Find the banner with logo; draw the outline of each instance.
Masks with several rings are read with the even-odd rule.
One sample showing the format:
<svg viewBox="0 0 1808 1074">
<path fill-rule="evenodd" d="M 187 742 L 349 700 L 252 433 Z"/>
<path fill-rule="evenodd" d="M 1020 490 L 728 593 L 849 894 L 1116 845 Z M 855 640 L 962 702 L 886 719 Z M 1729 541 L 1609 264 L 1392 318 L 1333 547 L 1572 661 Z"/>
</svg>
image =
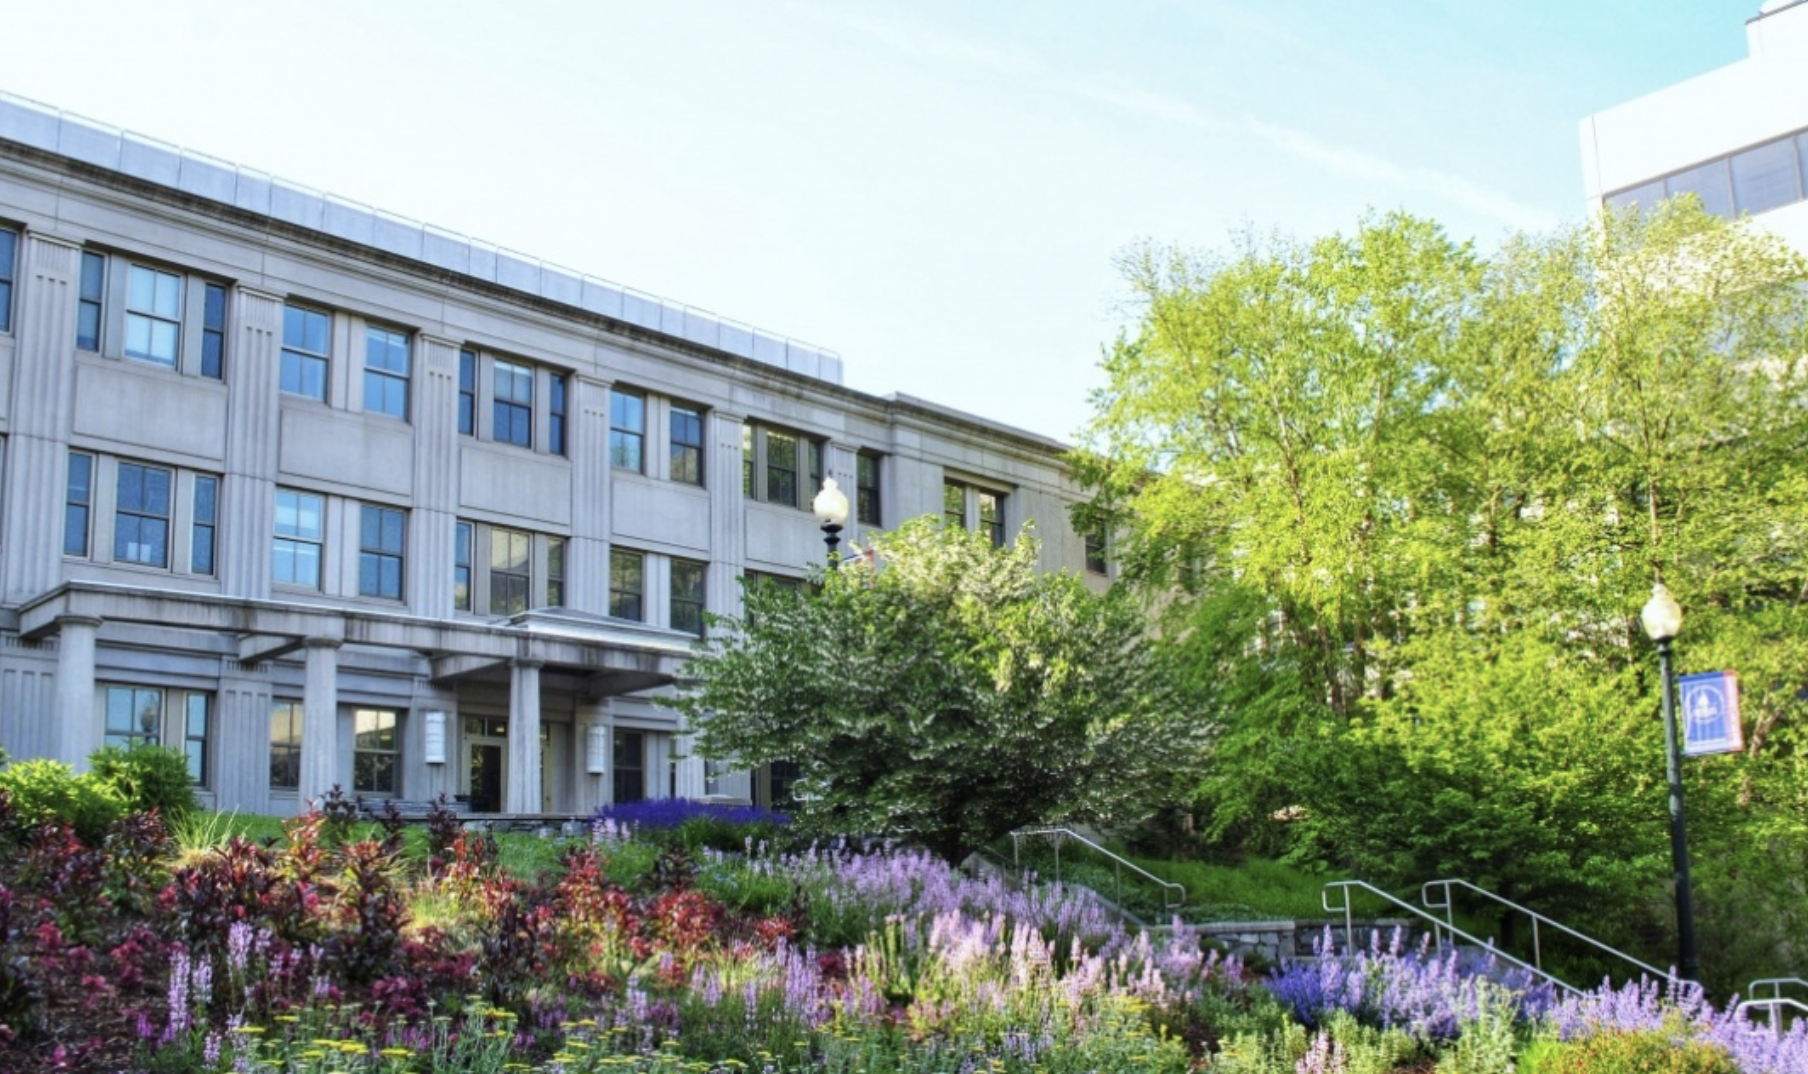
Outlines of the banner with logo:
<svg viewBox="0 0 1808 1074">
<path fill-rule="evenodd" d="M 1743 749 L 1743 735 L 1740 717 L 1737 672 L 1720 671 L 1685 675 L 1680 678 L 1680 716 L 1683 728 L 1684 753 L 1690 755 L 1736 752 Z"/>
</svg>

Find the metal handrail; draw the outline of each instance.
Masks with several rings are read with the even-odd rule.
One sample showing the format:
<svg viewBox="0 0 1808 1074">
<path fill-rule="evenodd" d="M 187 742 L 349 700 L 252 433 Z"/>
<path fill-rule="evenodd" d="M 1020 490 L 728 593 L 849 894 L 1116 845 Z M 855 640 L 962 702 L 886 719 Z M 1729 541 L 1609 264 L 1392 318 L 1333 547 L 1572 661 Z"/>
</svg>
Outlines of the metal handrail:
<svg viewBox="0 0 1808 1074">
<path fill-rule="evenodd" d="M 1808 990 L 1808 981 L 1798 977 L 1774 977 L 1753 980 L 1746 991 L 1751 998 L 1739 1004 L 1735 1009 L 1735 1013 L 1743 1013 L 1749 1008 L 1762 1007 L 1767 1009 L 1769 1023 L 1773 1030 L 1781 1030 L 1778 1015 L 1780 1009 L 1791 1007 L 1802 1013 L 1808 1013 L 1808 1004 L 1783 996 L 1785 986 L 1793 986 Z M 1767 997 L 1759 996 L 1759 991 L 1766 988 L 1770 989 L 1771 995 Z"/>
<path fill-rule="evenodd" d="M 1186 891 L 1184 885 L 1163 880 L 1132 862 L 1090 840 L 1071 829 L 1060 827 L 1022 830 L 1010 832 L 1013 843 L 1013 867 L 1020 869 L 1020 839 L 1024 837 L 1050 835 L 1072 838 L 1113 861 L 1115 869 L 1115 899 L 1121 904 L 1122 871 L 1125 867 L 1162 888 L 1163 911 L 1178 909 L 1184 904 Z M 1060 844 L 1059 839 L 1054 843 L 1056 883 L 1061 883 Z M 1174 901 L 1168 901 L 1171 894 Z"/>
<path fill-rule="evenodd" d="M 1343 913 L 1345 921 L 1346 948 L 1354 949 L 1353 909 L 1349 893 L 1351 888 L 1361 889 L 1431 924 L 1435 943 L 1441 948 L 1445 945 L 1445 933 L 1465 940 L 1479 948 L 1486 949 L 1495 957 L 1519 968 L 1571 994 L 1580 995 L 1581 990 L 1554 976 L 1541 968 L 1493 947 L 1492 943 L 1470 934 L 1451 923 L 1440 919 L 1420 908 L 1366 882 L 1351 880 L 1326 883 L 1321 893 L 1321 904 L 1327 913 Z M 1338 889 L 1342 897 L 1342 906 L 1330 905 L 1329 895 L 1332 888 Z"/>
<path fill-rule="evenodd" d="M 1452 878 L 1428 881 L 1421 887 L 1421 901 L 1428 910 L 1444 910 L 1447 922 L 1453 923 L 1454 915 L 1450 888 L 1458 886 L 1530 918 L 1532 923 L 1533 963 L 1542 969 L 1540 925 L 1547 925 L 1604 953 L 1615 957 L 1659 979 L 1676 980 L 1675 972 L 1657 968 L 1553 919 L 1467 881 Z M 1434 886 L 1442 888 L 1442 902 L 1435 901 L 1431 893 Z"/>
<path fill-rule="evenodd" d="M 1808 1004 L 1782 996 L 1774 996 L 1767 998 L 1756 998 L 1740 1002 L 1733 1010 L 1734 1015 L 1743 1016 L 1750 1010 L 1756 1008 L 1766 1008 L 1770 1028 L 1774 1031 L 1781 1032 L 1782 1026 L 1778 1017 L 1779 1011 L 1785 1008 L 1793 1008 L 1800 1015 L 1808 1014 Z"/>
<path fill-rule="evenodd" d="M 1753 980 L 1748 987 L 1748 994 L 1755 994 L 1762 988 L 1769 987 L 1774 998 L 1781 998 L 1785 986 L 1798 986 L 1808 991 L 1808 980 L 1798 977 L 1775 977 Z"/>
</svg>

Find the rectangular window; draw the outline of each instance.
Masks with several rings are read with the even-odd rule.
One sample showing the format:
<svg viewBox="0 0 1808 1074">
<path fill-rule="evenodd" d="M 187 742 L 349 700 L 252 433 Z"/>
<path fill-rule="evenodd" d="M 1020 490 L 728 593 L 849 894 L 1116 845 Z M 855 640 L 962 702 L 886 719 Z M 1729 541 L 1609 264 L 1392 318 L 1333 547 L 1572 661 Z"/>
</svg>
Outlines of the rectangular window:
<svg viewBox="0 0 1808 1074">
<path fill-rule="evenodd" d="M 106 260 L 105 255 L 91 251 L 82 252 L 78 297 L 77 348 L 97 353 L 101 346 Z"/>
<path fill-rule="evenodd" d="M 610 616 L 633 621 L 644 621 L 644 556 L 639 553 L 614 548 L 611 552 L 610 573 Z"/>
<path fill-rule="evenodd" d="M 197 785 L 205 783 L 208 769 L 208 749 L 210 718 L 209 696 L 201 693 L 187 692 L 185 696 L 182 750 L 186 758 L 191 781 Z"/>
<path fill-rule="evenodd" d="M 320 589 L 324 525 L 324 500 L 322 496 L 279 488 L 276 493 L 276 514 L 273 553 L 273 582 Z"/>
<path fill-rule="evenodd" d="M 950 480 L 944 482 L 943 513 L 945 526 L 967 528 L 967 519 L 972 516 L 976 523 L 972 528 L 987 535 L 994 545 L 1001 547 L 1005 544 L 1004 494 L 973 487 L 964 483 Z M 973 502 L 974 513 L 969 517 L 969 496 Z"/>
<path fill-rule="evenodd" d="M 149 361 L 175 368 L 179 360 L 182 299 L 182 279 L 177 274 L 133 263 L 127 270 L 126 311 L 124 352 L 127 357 Z"/>
<path fill-rule="evenodd" d="M 472 436 L 476 435 L 475 420 L 477 401 L 477 354 L 469 349 L 461 349 L 459 359 L 458 432 L 462 435 Z"/>
<path fill-rule="evenodd" d="M 300 780 L 302 737 L 304 708 L 302 702 L 278 700 L 272 703 L 270 733 L 270 786 L 274 789 L 299 789 Z"/>
<path fill-rule="evenodd" d="M 408 337 L 401 331 L 375 326 L 366 326 L 366 342 L 364 407 L 366 412 L 378 413 L 406 421 L 409 416 L 408 402 L 410 378 L 410 358 Z"/>
<path fill-rule="evenodd" d="M 162 690 L 109 685 L 106 691 L 106 716 L 104 745 L 111 746 L 158 745 L 163 701 Z"/>
<path fill-rule="evenodd" d="M 822 480 L 824 449 L 822 441 L 797 433 L 773 429 L 753 423 L 743 426 L 743 492 L 752 499 L 808 510 Z"/>
<path fill-rule="evenodd" d="M 9 229 L 0 228 L 0 332 L 11 332 L 10 316 L 12 305 L 13 285 L 15 277 L 18 233 Z"/>
<path fill-rule="evenodd" d="M 569 596 L 567 569 L 570 543 L 568 537 L 513 530 L 480 523 L 458 522 L 455 531 L 454 564 L 454 605 L 457 610 L 495 616 L 513 615 L 537 607 L 565 607 Z"/>
<path fill-rule="evenodd" d="M 944 483 L 943 507 L 944 527 L 966 529 L 966 486 L 955 483 Z"/>
<path fill-rule="evenodd" d="M 129 748 L 142 745 L 163 746 L 178 750 L 184 755 L 190 781 L 198 785 L 205 783 L 208 769 L 211 698 L 205 693 L 147 687 L 108 685 L 105 690 L 105 745 Z"/>
<path fill-rule="evenodd" d="M 766 447 L 766 463 L 764 471 L 764 499 L 769 502 L 795 505 L 797 501 L 798 491 L 798 439 L 793 435 L 769 431 L 765 435 Z"/>
<path fill-rule="evenodd" d="M 69 455 L 66 493 L 64 542 L 63 551 L 67 555 L 84 557 L 88 555 L 93 488 L 94 456 L 73 452 Z"/>
<path fill-rule="evenodd" d="M 472 611 L 472 562 L 473 526 L 469 523 L 458 523 L 455 528 L 454 605 L 456 610 Z"/>
<path fill-rule="evenodd" d="M 610 461 L 614 468 L 643 472 L 643 453 L 645 429 L 645 397 L 612 388 L 611 399 Z"/>
<path fill-rule="evenodd" d="M 702 637 L 705 630 L 704 613 L 706 605 L 706 563 L 675 559 L 671 561 L 671 628 Z"/>
<path fill-rule="evenodd" d="M 117 468 L 113 557 L 116 562 L 128 562 L 166 568 L 168 560 L 173 474 L 170 470 L 121 461 Z"/>
<path fill-rule="evenodd" d="M 1084 535 L 1085 565 L 1088 572 L 1104 575 L 1108 573 L 1108 564 L 1106 554 L 1106 539 L 1103 531 L 1091 530 Z"/>
<path fill-rule="evenodd" d="M 565 562 L 566 538 L 551 535 L 547 540 L 547 580 L 545 605 L 549 607 L 563 607 L 565 603 Z"/>
<path fill-rule="evenodd" d="M 284 311 L 284 328 L 280 375 L 280 389 L 284 392 L 325 402 L 331 331 L 331 316 L 324 312 L 287 304 Z"/>
<path fill-rule="evenodd" d="M 404 552 L 406 535 L 406 518 L 402 510 L 363 504 L 361 508 L 360 530 L 359 595 L 396 600 L 403 599 Z"/>
<path fill-rule="evenodd" d="M 532 543 L 530 533 L 491 527 L 489 531 L 490 551 L 490 580 L 489 613 L 495 615 L 514 614 L 528 610 L 531 589 Z"/>
<path fill-rule="evenodd" d="M 1005 543 L 1005 527 L 1003 513 L 1003 495 L 980 490 L 978 496 L 980 531 L 988 536 L 994 546 L 1003 547 Z"/>
<path fill-rule="evenodd" d="M 639 801 L 645 799 L 645 732 L 622 730 L 614 731 L 613 746 L 613 802 L 622 803 Z"/>
<path fill-rule="evenodd" d="M 863 525 L 879 526 L 881 515 L 880 480 L 879 476 L 880 460 L 878 456 L 868 453 L 860 453 L 856 460 L 856 520 Z"/>
<path fill-rule="evenodd" d="M 1698 196 L 1705 211 L 1721 217 L 1732 217 L 1733 209 L 1728 161 L 1724 158 L 1700 165 L 1670 176 L 1666 179 L 1666 195 L 1673 198 L 1689 192 Z"/>
<path fill-rule="evenodd" d="M 674 481 L 699 486 L 703 485 L 703 416 L 699 411 L 673 404 L 671 408 L 670 427 L 670 478 Z"/>
<path fill-rule="evenodd" d="M 399 747 L 397 731 L 398 715 L 394 710 L 370 709 L 357 709 L 354 713 L 353 789 L 355 793 L 393 795 L 397 793 Z"/>
<path fill-rule="evenodd" d="M 549 374 L 549 402 L 548 453 L 562 456 L 566 454 L 567 378 L 564 374 Z"/>
<path fill-rule="evenodd" d="M 754 426 L 743 424 L 742 431 L 743 463 L 742 474 L 743 496 L 752 499 L 757 499 L 755 488 L 756 450 L 757 441 Z"/>
<path fill-rule="evenodd" d="M 1731 174 L 1735 209 L 1742 214 L 1754 214 L 1802 200 L 1803 192 L 1794 139 L 1784 138 L 1737 153 L 1730 158 Z"/>
<path fill-rule="evenodd" d="M 494 392 L 492 438 L 496 441 L 526 447 L 532 447 L 533 370 L 528 366 L 497 360 L 494 364 L 492 383 Z"/>
<path fill-rule="evenodd" d="M 217 380 L 223 378 L 223 357 L 225 337 L 226 303 L 227 292 L 224 286 L 214 283 L 204 283 L 204 292 L 202 332 L 201 376 Z"/>
<path fill-rule="evenodd" d="M 197 474 L 194 479 L 194 498 L 191 534 L 191 574 L 212 575 L 215 569 L 215 561 L 219 478 Z"/>
</svg>

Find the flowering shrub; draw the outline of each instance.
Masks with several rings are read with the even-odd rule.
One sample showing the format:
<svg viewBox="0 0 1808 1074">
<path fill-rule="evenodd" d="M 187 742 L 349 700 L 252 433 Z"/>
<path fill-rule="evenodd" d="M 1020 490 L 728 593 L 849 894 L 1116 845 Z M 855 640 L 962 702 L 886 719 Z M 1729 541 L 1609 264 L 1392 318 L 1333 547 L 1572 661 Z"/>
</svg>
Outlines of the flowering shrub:
<svg viewBox="0 0 1808 1074">
<path fill-rule="evenodd" d="M 399 839 L 333 841 L 323 816 L 296 817 L 280 848 L 230 840 L 170 868 L 148 828 L 118 825 L 102 850 L 90 850 L 66 828 L 11 824 L 0 805 L 0 1071 L 29 1074 L 58 1070 L 243 1071 L 493 1074 L 503 1071 L 818 1074 L 951 1071 L 1266 1074 L 1389 1072 L 1595 1074 L 1651 1069 L 1678 1074 L 1778 1074 L 1808 1070 L 1808 1027 L 1777 1034 L 1709 1007 L 1696 989 L 1665 992 L 1649 985 L 1562 999 L 1483 958 L 1385 946 L 1339 953 L 1326 941 L 1316 962 L 1287 965 L 1262 986 L 1178 924 L 1159 938 L 1122 927 L 1085 891 L 965 875 L 923 851 L 884 846 L 690 855 L 672 844 L 648 853 L 608 821 L 593 839 L 567 847 L 556 872 L 526 879 L 500 870 L 493 837 L 460 830 L 441 851 L 407 856 Z M 788 891 L 788 910 L 751 910 L 717 892 Z M 618 874 L 611 860 L 639 854 L 644 867 Z M 144 886 L 167 875 L 153 909 Z M 1667 1066 L 1637 1065 L 1665 1048 Z"/>
<path fill-rule="evenodd" d="M 1273 973 L 1269 990 L 1307 1027 L 1319 1025 L 1330 1012 L 1344 1012 L 1373 1027 L 1401 1029 L 1423 1042 L 1456 1040 L 1464 1023 L 1482 1020 L 1491 1004 L 1509 1003 L 1509 1020 L 1531 1021 L 1548 1009 L 1553 999 L 1553 987 L 1523 970 L 1500 965 L 1490 953 L 1456 950 L 1432 952 L 1429 937 L 1415 951 L 1402 951 L 1403 934 L 1397 928 L 1384 949 L 1379 933 L 1372 935 L 1368 949 L 1338 953 L 1330 929 L 1315 944 L 1315 959 L 1310 963 L 1290 962 Z"/>
</svg>

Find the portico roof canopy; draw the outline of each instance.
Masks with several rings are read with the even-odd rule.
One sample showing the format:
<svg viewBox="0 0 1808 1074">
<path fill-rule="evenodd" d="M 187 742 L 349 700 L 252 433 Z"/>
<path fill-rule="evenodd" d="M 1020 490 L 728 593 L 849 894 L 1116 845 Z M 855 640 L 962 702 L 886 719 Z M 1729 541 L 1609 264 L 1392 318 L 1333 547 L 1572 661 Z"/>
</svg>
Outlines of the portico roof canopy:
<svg viewBox="0 0 1808 1074">
<path fill-rule="evenodd" d="M 681 632 L 560 608 L 531 610 L 500 620 L 435 619 L 368 609 L 242 598 L 91 582 L 68 582 L 25 604 L 19 612 L 21 636 L 34 640 L 58 634 L 61 620 L 134 623 L 217 632 L 235 637 L 241 663 L 256 664 L 281 657 L 319 639 L 350 645 L 410 650 L 429 661 L 434 682 L 503 674 L 518 661 L 582 679 L 596 698 L 638 692 L 674 683 L 695 639 Z"/>
</svg>

